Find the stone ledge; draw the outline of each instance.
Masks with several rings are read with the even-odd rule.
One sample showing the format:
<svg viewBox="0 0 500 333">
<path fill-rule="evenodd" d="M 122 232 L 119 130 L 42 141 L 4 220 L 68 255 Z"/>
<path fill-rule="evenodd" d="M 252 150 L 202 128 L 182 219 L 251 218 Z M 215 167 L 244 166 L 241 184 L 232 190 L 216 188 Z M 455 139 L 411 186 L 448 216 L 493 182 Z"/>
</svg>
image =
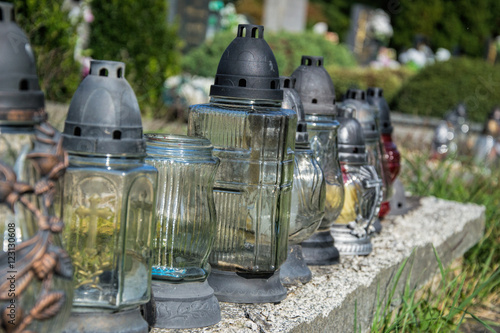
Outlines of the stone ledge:
<svg viewBox="0 0 500 333">
<path fill-rule="evenodd" d="M 416 208 L 404 216 L 387 218 L 383 223 L 383 230 L 380 235 L 373 238 L 374 252 L 367 257 L 342 257 L 340 264 L 335 266 L 311 267 L 313 278 L 311 282 L 302 286 L 289 288 L 287 298 L 279 304 L 240 304 L 220 303 L 222 319 L 217 325 L 201 329 L 181 330 L 184 332 L 354 332 L 354 314 L 356 305 L 358 330 L 368 331 L 371 326 L 377 303 L 377 288 L 381 297 L 388 295 L 394 283 L 392 280 L 403 261 L 410 258 L 398 284 L 395 296 L 401 293 L 410 273 L 410 285 L 415 288 L 422 286 L 439 271 L 432 245 L 436 248 L 437 252 L 445 266 L 450 264 L 454 259 L 460 257 L 483 237 L 485 218 L 485 207 L 472 204 L 462 204 L 430 197 L 420 198 Z M 180 330 L 152 329 L 154 333 L 175 332 Z"/>
</svg>

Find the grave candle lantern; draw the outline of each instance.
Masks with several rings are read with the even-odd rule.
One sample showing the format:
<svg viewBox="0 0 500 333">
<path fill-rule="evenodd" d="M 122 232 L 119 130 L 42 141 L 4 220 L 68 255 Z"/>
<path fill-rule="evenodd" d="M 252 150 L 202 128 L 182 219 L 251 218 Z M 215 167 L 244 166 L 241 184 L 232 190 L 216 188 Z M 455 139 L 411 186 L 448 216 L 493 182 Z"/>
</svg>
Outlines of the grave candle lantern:
<svg viewBox="0 0 500 333">
<path fill-rule="evenodd" d="M 35 129 L 47 118 L 44 109 L 44 95 L 39 86 L 34 55 L 26 35 L 15 22 L 14 8 L 11 3 L 0 2 L 0 233 L 1 237 L 0 262 L 0 308 L 2 312 L 0 331 L 13 332 L 60 332 L 70 313 L 72 298 L 72 267 L 67 255 L 60 246 L 60 231 L 64 224 L 52 209 L 54 189 L 64 169 L 64 153 L 61 149 L 59 138 L 54 136 L 44 136 Z M 43 141 L 51 148 L 58 147 L 57 151 L 39 146 Z"/>
<path fill-rule="evenodd" d="M 338 137 L 339 160 L 342 168 L 345 194 L 344 206 L 339 217 L 332 227 L 332 234 L 341 255 L 368 255 L 373 250 L 369 235 L 369 228 L 378 210 L 381 198 L 381 182 L 374 167 L 368 164 L 365 146 L 365 140 L 362 127 L 358 121 L 353 118 L 354 109 L 348 107 L 339 111 L 339 119 L 340 125 Z"/>
<path fill-rule="evenodd" d="M 344 197 L 342 177 L 340 166 L 338 161 L 337 144 L 337 131 L 339 124 L 336 118 L 335 91 L 331 78 L 323 66 L 323 57 L 303 56 L 300 65 L 291 75 L 297 79 L 295 87 L 301 98 L 306 116 L 307 128 L 311 147 L 324 175 L 326 186 L 325 214 L 317 231 L 308 239 L 302 242 L 303 252 L 307 264 L 316 265 L 328 265 L 338 263 L 339 259 L 339 254 L 333 243 L 333 239 L 330 233 L 330 228 L 342 209 Z"/>
<path fill-rule="evenodd" d="M 358 89 L 349 89 L 346 94 L 346 99 L 342 102 L 343 107 L 350 107 L 354 109 L 356 119 L 361 123 L 365 137 L 365 142 L 368 164 L 373 166 L 382 181 L 382 202 L 388 201 L 389 197 L 388 189 L 389 179 L 389 175 L 386 164 L 384 164 L 382 157 L 382 150 L 380 142 L 379 119 L 379 112 L 378 108 L 371 107 L 366 100 L 366 92 Z M 375 232 L 380 232 L 382 228 L 378 215 L 380 208 L 380 204 L 374 219 L 371 230 Z"/>
<path fill-rule="evenodd" d="M 296 111 L 298 117 L 295 150 L 295 161 L 289 235 L 289 246 L 287 259 L 281 268 L 281 280 L 284 285 L 295 285 L 309 282 L 313 275 L 305 262 L 302 252 L 301 242 L 309 238 L 318 228 L 324 215 L 325 207 L 325 183 L 322 170 L 315 158 L 310 146 L 304 110 L 300 97 L 294 88 L 296 79 L 292 77 L 285 77 L 281 76 L 280 83 L 285 95 L 281 107 Z"/>
<path fill-rule="evenodd" d="M 141 317 L 139 306 L 149 301 L 151 286 L 151 244 L 154 234 L 154 213 L 157 170 L 144 162 L 146 153 L 139 107 L 134 92 L 125 78 L 125 66 L 122 62 L 102 61 L 92 61 L 89 75 L 82 81 L 71 102 L 63 134 L 63 147 L 68 151 L 70 164 L 64 178 L 63 203 L 63 216 L 67 224 L 62 236 L 75 266 L 74 285 L 74 299 L 72 315 L 64 332 L 117 332 L 126 328 L 128 332 L 147 332 L 147 324 Z"/>
<path fill-rule="evenodd" d="M 38 177 L 26 158 L 28 153 L 33 149 L 35 138 L 35 127 L 47 118 L 44 109 L 44 95 L 39 86 L 34 55 L 26 35 L 16 23 L 14 17 L 14 6 L 10 3 L 0 2 L 0 160 L 13 168 L 18 182 L 23 182 L 33 185 Z M 5 206 L 0 206 L 0 232 L 4 233 L 9 223 L 15 223 L 16 242 L 20 242 L 34 236 L 38 228 L 32 216 L 17 203 L 12 211 Z M 6 243 L 1 247 L 6 251 Z"/>
<path fill-rule="evenodd" d="M 156 315 L 155 328 L 189 328 L 209 326 L 220 322 L 220 307 L 212 289 L 205 280 L 210 272 L 210 266 L 207 261 L 214 240 L 216 228 L 216 215 L 213 197 L 213 183 L 219 160 L 212 156 L 213 147 L 208 139 L 183 136 L 152 134 L 146 134 L 147 163 L 158 169 L 158 190 L 156 208 L 157 231 L 153 246 L 152 289 L 155 303 Z"/>
<path fill-rule="evenodd" d="M 214 83 L 211 87 L 209 104 L 191 106 L 189 110 L 188 135 L 207 137 L 214 146 L 214 155 L 220 159 L 220 166 L 217 173 L 214 188 L 214 194 L 217 216 L 217 230 L 215 242 L 209 261 L 213 268 L 208 280 L 219 301 L 243 303 L 278 302 L 286 297 L 286 290 L 280 282 L 278 269 L 286 259 L 287 253 L 294 157 L 295 133 L 297 124 L 295 111 L 280 108 L 284 93 L 279 87 L 279 73 L 275 58 L 269 46 L 263 37 L 264 27 L 255 25 L 239 25 L 237 36 L 227 48 L 221 57 Z"/>
<path fill-rule="evenodd" d="M 380 127 L 383 160 L 389 173 L 388 182 L 388 197 L 392 197 L 392 186 L 398 175 L 400 170 L 400 154 L 395 143 L 393 141 L 392 136 L 393 128 L 390 117 L 390 109 L 383 95 L 383 91 L 381 88 L 373 87 L 367 89 L 367 100 L 369 104 L 379 109 L 380 123 L 379 129 Z M 391 209 L 389 201 L 384 201 L 381 205 L 379 216 L 382 219 Z"/>
</svg>

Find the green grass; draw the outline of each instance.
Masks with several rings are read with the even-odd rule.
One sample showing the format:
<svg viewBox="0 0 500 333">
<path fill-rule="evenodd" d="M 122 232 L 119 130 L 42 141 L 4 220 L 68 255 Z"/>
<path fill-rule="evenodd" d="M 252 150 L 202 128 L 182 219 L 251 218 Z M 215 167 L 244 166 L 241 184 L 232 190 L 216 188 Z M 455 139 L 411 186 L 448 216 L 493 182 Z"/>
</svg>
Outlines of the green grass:
<svg viewBox="0 0 500 333">
<path fill-rule="evenodd" d="M 453 161 L 429 162 L 429 156 L 421 153 L 406 153 L 401 178 L 408 191 L 417 196 L 435 196 L 443 199 L 480 204 L 486 206 L 486 227 L 484 236 L 479 243 L 466 253 L 463 260 L 450 267 L 444 267 L 435 251 L 440 273 L 434 280 L 421 291 L 410 288 L 408 279 L 403 295 L 395 295 L 394 291 L 406 263 L 404 263 L 393 280 L 394 286 L 389 295 L 387 301 L 380 301 L 375 316 L 372 331 L 377 332 L 458 332 L 465 320 L 476 320 L 488 331 L 495 332 L 494 327 L 500 324 L 484 320 L 476 314 L 486 304 L 498 307 L 500 298 L 500 170 L 484 170 L 465 161 Z M 395 310 L 390 307 L 393 297 L 402 297 L 401 306 Z"/>
</svg>

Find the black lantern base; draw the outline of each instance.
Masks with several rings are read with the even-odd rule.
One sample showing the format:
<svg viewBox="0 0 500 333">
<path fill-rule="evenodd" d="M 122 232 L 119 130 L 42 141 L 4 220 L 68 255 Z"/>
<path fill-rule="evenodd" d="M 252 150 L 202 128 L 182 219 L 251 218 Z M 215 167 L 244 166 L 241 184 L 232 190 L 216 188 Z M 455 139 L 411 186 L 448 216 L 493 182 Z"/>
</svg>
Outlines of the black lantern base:
<svg viewBox="0 0 500 333">
<path fill-rule="evenodd" d="M 335 245 L 339 251 L 340 255 L 361 255 L 359 256 L 369 255 L 373 249 L 370 238 L 367 234 L 357 236 L 359 235 L 352 234 L 353 230 L 346 225 L 333 225 L 331 228 L 331 232 L 335 242 Z"/>
<path fill-rule="evenodd" d="M 107 311 L 103 309 L 98 312 L 83 312 L 76 311 L 72 312 L 68 322 L 62 331 L 64 333 L 148 333 L 148 325 L 141 315 L 139 308 L 138 306 L 137 308 L 124 311 L 114 312 Z"/>
<path fill-rule="evenodd" d="M 339 263 L 339 252 L 334 245 L 334 240 L 330 233 L 329 229 L 328 231 L 319 231 L 315 233 L 308 239 L 302 243 L 302 250 L 305 261 L 308 265 L 333 265 Z"/>
<path fill-rule="evenodd" d="M 287 259 L 280 269 L 280 275 L 281 283 L 285 286 L 290 286 L 304 284 L 308 282 L 312 279 L 312 272 L 308 267 L 304 259 L 301 245 L 292 245 L 288 247 L 288 254 Z"/>
<path fill-rule="evenodd" d="M 152 292 L 154 296 L 154 301 L 155 321 L 153 326 L 157 328 L 182 329 L 206 327 L 218 323 L 221 319 L 219 303 L 214 295 L 214 291 L 206 281 L 200 282 L 192 282 L 174 283 L 158 280 L 152 280 Z"/>
<path fill-rule="evenodd" d="M 375 233 L 379 234 L 382 230 L 382 225 L 380 219 L 381 218 L 375 217 L 372 223 L 369 228 L 369 233 L 371 234 Z"/>
<path fill-rule="evenodd" d="M 267 274 L 255 274 L 230 272 L 213 269 L 208 278 L 209 285 L 214 289 L 215 295 L 219 301 L 234 303 L 276 303 L 281 301 L 286 298 L 287 292 L 286 288 L 280 283 L 280 271 L 278 270 L 273 273 Z"/>
</svg>

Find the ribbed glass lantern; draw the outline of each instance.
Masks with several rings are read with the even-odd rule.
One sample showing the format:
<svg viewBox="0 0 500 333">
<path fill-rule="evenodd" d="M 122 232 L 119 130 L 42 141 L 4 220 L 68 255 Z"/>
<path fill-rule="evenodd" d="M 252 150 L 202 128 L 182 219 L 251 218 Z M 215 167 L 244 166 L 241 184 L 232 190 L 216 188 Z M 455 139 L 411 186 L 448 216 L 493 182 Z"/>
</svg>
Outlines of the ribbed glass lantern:
<svg viewBox="0 0 500 333">
<path fill-rule="evenodd" d="M 323 57 L 303 56 L 300 65 L 291 75 L 297 79 L 295 87 L 301 98 L 306 116 L 307 128 L 311 148 L 324 174 L 326 189 L 325 214 L 317 231 L 308 239 L 302 242 L 303 251 L 306 262 L 311 265 L 328 265 L 338 263 L 339 259 L 339 254 L 333 243 L 333 239 L 330 233 L 330 228 L 340 213 L 343 205 L 344 195 L 341 169 L 338 161 L 337 142 L 337 132 L 339 124 L 336 118 L 335 91 L 331 78 L 323 65 Z"/>
<path fill-rule="evenodd" d="M 365 146 L 365 140 L 362 127 L 358 121 L 353 118 L 354 109 L 348 107 L 339 110 L 339 118 L 340 126 L 338 138 L 339 160 L 342 168 L 345 194 L 344 204 L 340 215 L 332 227 L 332 234 L 341 255 L 368 255 L 373 250 L 369 234 L 369 227 L 378 212 L 381 199 L 381 182 L 374 167 L 368 164 Z"/>
<path fill-rule="evenodd" d="M 285 95 L 281 107 L 296 111 L 298 117 L 295 150 L 295 160 L 289 235 L 289 246 L 287 259 L 281 268 L 281 280 L 284 285 L 296 285 L 309 282 L 312 278 L 312 274 L 303 257 L 301 243 L 313 235 L 321 223 L 325 210 L 325 183 L 322 171 L 310 147 L 304 110 L 300 97 L 294 88 L 296 79 L 292 77 L 285 77 L 281 76 L 280 83 Z"/>
<path fill-rule="evenodd" d="M 293 173 L 295 134 L 297 123 L 295 111 L 280 108 L 284 93 L 279 87 L 279 74 L 277 64 L 271 49 L 263 37 L 264 27 L 255 25 L 239 25 L 237 36 L 222 55 L 210 93 L 210 103 L 190 106 L 189 112 L 188 135 L 207 137 L 214 146 L 214 155 L 220 159 L 220 166 L 216 176 L 214 194 L 218 225 L 214 246 L 209 261 L 213 269 L 209 277 L 209 283 L 220 301 L 244 303 L 277 302 L 286 297 L 286 290 L 280 282 L 278 269 L 286 259 L 287 252 Z"/>
<path fill-rule="evenodd" d="M 387 165 L 383 162 L 382 147 L 380 141 L 379 118 L 379 109 L 369 105 L 366 100 L 366 92 L 358 89 L 349 89 L 346 93 L 346 97 L 342 104 L 343 107 L 349 107 L 354 109 L 356 119 L 361 123 L 365 137 L 365 141 L 368 164 L 373 166 L 382 181 L 382 198 L 382 202 L 387 202 L 389 199 L 389 173 L 387 169 Z M 378 218 L 379 211 L 378 210 L 372 225 L 372 230 L 375 232 L 380 232 L 382 228 L 379 217 Z"/>
<path fill-rule="evenodd" d="M 116 332 L 126 328 L 130 332 L 147 332 L 147 324 L 140 315 L 139 305 L 149 302 L 151 286 L 151 247 L 154 234 L 154 216 L 157 170 L 144 162 L 146 153 L 139 107 L 134 92 L 125 78 L 125 65 L 119 62 L 105 61 L 92 61 L 89 75 L 82 81 L 71 102 L 63 134 L 63 146 L 69 153 L 69 165 L 64 178 L 63 205 L 63 217 L 67 224 L 63 233 L 64 241 L 75 267 L 74 285 L 75 289 L 73 312 L 64 332 Z"/>
<path fill-rule="evenodd" d="M 212 155 L 213 147 L 208 139 L 174 135 L 146 134 L 147 162 L 158 169 L 158 190 L 156 206 L 156 236 L 153 243 L 152 287 L 155 299 L 156 315 L 155 327 L 166 328 L 188 328 L 208 326 L 220 322 L 220 309 L 212 289 L 206 281 L 210 268 L 208 260 L 215 236 L 216 228 L 216 215 L 213 196 L 213 185 L 219 160 Z"/>
<path fill-rule="evenodd" d="M 379 110 L 379 116 L 380 120 L 379 125 L 381 135 L 382 155 L 384 166 L 384 170 L 388 171 L 387 197 L 391 198 L 393 193 L 392 186 L 398 175 L 400 170 L 400 154 L 392 138 L 393 127 L 391 123 L 390 114 L 390 109 L 383 95 L 383 91 L 381 88 L 373 87 L 367 90 L 367 102 Z M 383 201 L 380 208 L 379 217 L 383 218 L 391 209 L 389 201 Z"/>
</svg>

